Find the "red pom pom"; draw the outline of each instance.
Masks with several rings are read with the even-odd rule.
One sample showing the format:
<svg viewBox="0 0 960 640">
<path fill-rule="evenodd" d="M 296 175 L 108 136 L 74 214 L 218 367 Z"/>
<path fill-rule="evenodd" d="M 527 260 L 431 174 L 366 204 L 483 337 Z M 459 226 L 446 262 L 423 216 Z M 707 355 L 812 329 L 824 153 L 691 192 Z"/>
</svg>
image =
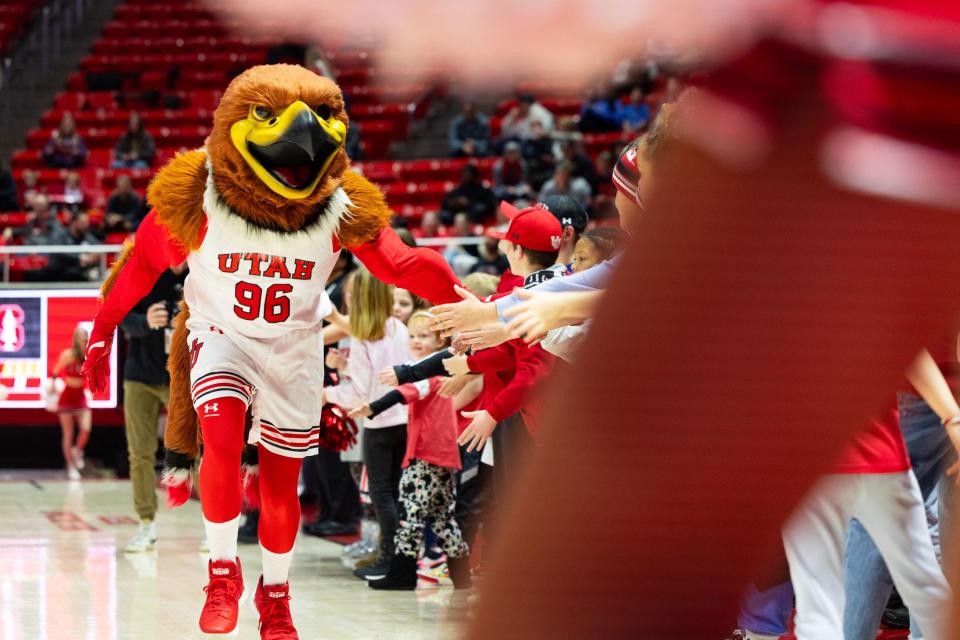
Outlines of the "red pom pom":
<svg viewBox="0 0 960 640">
<path fill-rule="evenodd" d="M 188 470 L 166 470 L 163 476 L 162 485 L 166 487 L 167 493 L 167 505 L 169 509 L 173 509 L 182 505 L 190 499 L 192 491 L 192 481 Z"/>
<path fill-rule="evenodd" d="M 346 411 L 336 404 L 327 404 L 323 406 L 321 417 L 319 439 L 319 446 L 332 451 L 339 452 L 346 451 L 356 444 L 358 429 L 355 423 L 348 415 Z"/>
</svg>

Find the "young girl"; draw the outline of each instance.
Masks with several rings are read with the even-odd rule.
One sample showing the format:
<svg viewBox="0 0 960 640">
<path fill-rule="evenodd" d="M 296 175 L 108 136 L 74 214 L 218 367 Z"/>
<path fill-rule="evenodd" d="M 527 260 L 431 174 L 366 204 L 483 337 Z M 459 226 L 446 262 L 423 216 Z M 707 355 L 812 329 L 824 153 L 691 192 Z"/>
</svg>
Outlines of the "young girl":
<svg viewBox="0 0 960 640">
<path fill-rule="evenodd" d="M 422 311 L 430 306 L 428 302 L 421 298 L 404 289 L 398 288 L 394 288 L 393 293 L 393 315 L 406 325 L 412 314 L 418 311 Z"/>
<path fill-rule="evenodd" d="M 409 405 L 408 437 L 400 485 L 400 527 L 395 536 L 396 553 L 386 578 L 369 582 L 371 588 L 389 590 L 414 590 L 417 583 L 417 559 L 423 539 L 424 527 L 428 519 L 447 558 L 449 573 L 456 589 L 470 588 L 469 551 L 455 517 L 455 474 L 461 467 L 457 436 L 456 402 L 453 398 L 440 397 L 438 393 L 444 378 L 434 377 L 417 383 L 405 384 L 371 402 L 351 411 L 351 416 L 374 418 L 402 404 Z M 447 347 L 449 343 L 429 328 L 433 317 L 428 312 L 416 312 L 409 320 L 410 350 L 414 358 L 420 359 Z"/>
<path fill-rule="evenodd" d="M 407 327 L 392 315 L 393 299 L 392 288 L 376 279 L 366 269 L 359 269 L 354 277 L 350 299 L 349 332 L 352 338 L 345 374 L 339 384 L 325 389 L 325 401 L 347 408 L 357 407 L 383 395 L 391 389 L 378 381 L 376 374 L 385 367 L 401 364 L 410 359 Z M 406 447 L 406 410 L 398 405 L 367 421 L 363 427 L 363 456 L 367 471 L 369 491 L 381 530 L 381 559 L 375 565 L 354 571 L 357 577 L 374 578 L 386 576 L 394 551 L 394 535 L 396 531 L 401 465 Z"/>
<path fill-rule="evenodd" d="M 64 380 L 65 387 L 59 398 L 57 410 L 62 433 L 62 448 L 69 480 L 80 480 L 80 471 L 84 466 L 84 449 L 89 439 L 92 426 L 91 412 L 88 406 L 84 383 L 80 373 L 84 360 L 89 335 L 85 328 L 78 326 L 74 332 L 72 346 L 61 353 L 55 368 L 54 376 Z M 73 440 L 75 424 L 79 426 L 79 432 L 75 446 Z"/>
<path fill-rule="evenodd" d="M 572 271 L 577 272 L 585 270 L 603 261 L 610 259 L 622 249 L 627 239 L 626 233 L 621 229 L 613 227 L 597 227 L 582 234 L 575 247 L 572 259 Z"/>
<path fill-rule="evenodd" d="M 597 227 L 584 233 L 578 241 L 573 254 L 572 270 L 577 274 L 615 256 L 622 248 L 628 236 L 622 229 L 612 227 Z M 573 360 L 577 349 L 589 330 L 589 320 L 577 325 L 564 326 L 550 330 L 540 344 L 545 350 L 569 362 Z"/>
</svg>

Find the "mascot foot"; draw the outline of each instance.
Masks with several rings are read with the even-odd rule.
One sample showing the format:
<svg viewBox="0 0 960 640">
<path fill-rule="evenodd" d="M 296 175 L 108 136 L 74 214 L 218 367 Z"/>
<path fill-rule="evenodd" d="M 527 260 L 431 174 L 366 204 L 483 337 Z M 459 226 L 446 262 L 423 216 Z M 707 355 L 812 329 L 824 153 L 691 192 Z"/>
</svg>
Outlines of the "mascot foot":
<svg viewBox="0 0 960 640">
<path fill-rule="evenodd" d="M 258 583 L 255 596 L 255 602 L 260 618 L 260 630 L 261 640 L 300 640 L 297 632 L 293 625 L 289 605 L 289 584 L 264 586 L 262 576 Z"/>
<path fill-rule="evenodd" d="M 239 610 L 239 600 L 243 591 L 243 582 L 240 562 L 238 557 L 235 562 L 225 561 L 209 561 L 208 567 L 209 581 L 208 586 L 204 588 L 207 596 L 199 621 L 200 628 L 203 632 L 213 634 L 223 634 L 230 633 L 236 628 Z"/>
</svg>

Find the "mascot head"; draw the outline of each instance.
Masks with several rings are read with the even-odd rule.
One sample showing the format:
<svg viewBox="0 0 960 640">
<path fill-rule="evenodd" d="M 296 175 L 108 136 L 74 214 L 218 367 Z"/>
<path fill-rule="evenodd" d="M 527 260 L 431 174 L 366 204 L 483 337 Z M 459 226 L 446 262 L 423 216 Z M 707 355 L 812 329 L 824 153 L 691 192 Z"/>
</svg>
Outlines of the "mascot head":
<svg viewBox="0 0 960 640">
<path fill-rule="evenodd" d="M 217 190 L 224 201 L 235 212 L 257 226 L 286 231 L 300 230 L 323 214 L 325 201 L 339 185 L 349 162 L 344 150 L 348 120 L 341 91 L 334 82 L 297 65 L 278 64 L 253 67 L 238 75 L 227 88 L 214 114 L 214 124 L 206 145 Z"/>
</svg>

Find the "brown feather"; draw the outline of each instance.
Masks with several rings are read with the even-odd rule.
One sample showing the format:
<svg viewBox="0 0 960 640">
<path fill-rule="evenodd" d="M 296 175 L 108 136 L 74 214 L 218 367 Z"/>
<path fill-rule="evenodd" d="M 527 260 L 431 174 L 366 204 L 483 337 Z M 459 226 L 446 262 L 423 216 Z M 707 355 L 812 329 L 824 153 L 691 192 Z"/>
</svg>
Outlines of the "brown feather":
<svg viewBox="0 0 960 640">
<path fill-rule="evenodd" d="M 191 251 L 199 248 L 205 217 L 203 213 L 203 197 L 206 186 L 207 173 L 206 166 L 206 153 L 200 149 L 179 154 L 164 166 L 151 181 L 147 190 L 147 200 L 156 211 L 160 222 L 168 229 L 172 237 Z"/>
<path fill-rule="evenodd" d="M 392 213 L 385 200 L 383 193 L 371 182 L 355 172 L 349 170 L 344 173 L 342 185 L 353 204 L 351 214 L 342 220 L 337 235 L 343 247 L 355 247 L 373 239 L 381 229 L 390 224 Z"/>
<path fill-rule="evenodd" d="M 110 272 L 101 287 L 101 300 L 105 299 L 112 288 L 119 274 L 131 256 L 134 246 L 133 239 L 129 239 L 124 242 L 123 249 L 111 267 Z"/>
<path fill-rule="evenodd" d="M 185 454 L 194 460 L 199 454 L 199 428 L 197 416 L 193 406 L 190 390 L 190 360 L 186 322 L 189 317 L 189 310 L 185 302 L 181 302 L 181 311 L 174 320 L 174 331 L 171 341 L 168 363 L 171 381 L 167 424 L 163 442 L 167 449 Z"/>
</svg>

